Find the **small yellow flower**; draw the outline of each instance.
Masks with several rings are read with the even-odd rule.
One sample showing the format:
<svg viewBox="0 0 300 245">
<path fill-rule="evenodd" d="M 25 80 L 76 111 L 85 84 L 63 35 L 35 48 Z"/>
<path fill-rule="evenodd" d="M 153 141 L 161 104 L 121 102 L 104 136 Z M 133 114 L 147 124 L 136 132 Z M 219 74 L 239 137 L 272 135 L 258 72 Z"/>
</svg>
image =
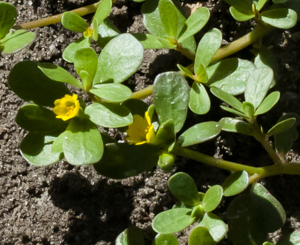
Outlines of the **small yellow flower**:
<svg viewBox="0 0 300 245">
<path fill-rule="evenodd" d="M 140 145 L 146 143 L 152 144 L 156 144 L 155 134 L 154 127 L 151 123 L 151 120 L 148 112 L 145 112 L 145 116 L 144 118 L 139 115 L 134 115 L 133 118 L 133 123 L 129 125 L 127 131 L 126 129 L 127 136 L 125 139 L 131 144 Z"/>
<path fill-rule="evenodd" d="M 71 95 L 73 96 L 66 94 L 63 98 L 55 100 L 54 105 L 56 106 L 53 108 L 53 112 L 57 115 L 56 118 L 59 118 L 63 120 L 64 121 L 68 120 L 78 115 L 80 107 L 79 101 L 76 99 L 78 98 L 76 94 Z"/>
<path fill-rule="evenodd" d="M 93 33 L 93 28 L 92 30 L 89 26 L 85 32 L 83 32 L 84 37 L 86 38 L 91 37 Z"/>
</svg>

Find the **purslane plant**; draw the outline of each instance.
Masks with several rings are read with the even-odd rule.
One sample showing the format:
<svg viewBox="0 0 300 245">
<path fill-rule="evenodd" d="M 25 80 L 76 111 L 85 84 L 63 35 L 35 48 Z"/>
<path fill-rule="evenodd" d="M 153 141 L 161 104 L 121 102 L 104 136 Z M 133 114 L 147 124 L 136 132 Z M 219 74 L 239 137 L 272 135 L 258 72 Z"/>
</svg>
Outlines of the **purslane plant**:
<svg viewBox="0 0 300 245">
<path fill-rule="evenodd" d="M 157 165 L 165 171 L 171 171 L 178 155 L 230 171 L 230 175 L 222 185 L 211 186 L 206 193 L 199 192 L 192 178 L 184 173 L 174 174 L 169 181 L 169 189 L 179 201 L 173 208 L 157 215 L 153 222 L 153 229 L 158 233 L 152 245 L 179 244 L 174 234 L 194 223 L 194 227 L 189 236 L 189 245 L 215 244 L 227 236 L 235 244 L 273 244 L 266 241 L 268 234 L 282 227 L 286 218 L 283 206 L 257 181 L 268 176 L 283 174 L 300 174 L 299 165 L 286 162 L 284 157 L 298 136 L 297 127 L 300 122 L 300 116 L 294 113 L 287 113 L 272 127 L 266 131 L 257 121 L 257 117 L 271 110 L 280 98 L 280 91 L 267 93 L 275 85 L 271 55 L 265 48 L 256 44 L 256 56 L 254 62 L 237 58 L 224 58 L 250 44 L 260 40 L 271 28 L 290 28 L 297 23 L 297 14 L 286 1 L 275 1 L 269 10 L 262 11 L 267 1 L 237 0 L 224 0 L 231 5 L 230 12 L 236 20 L 243 21 L 254 18 L 258 24 L 251 33 L 225 47 L 221 47 L 223 33 L 215 28 L 206 32 L 197 45 L 194 37 L 209 21 L 210 11 L 203 6 L 187 17 L 179 3 L 171 0 L 145 0 L 141 8 L 144 24 L 149 33 L 122 34 L 108 18 L 113 0 L 101 0 L 97 7 L 90 7 L 96 12 L 90 25 L 75 12 L 65 12 L 61 17 L 62 26 L 70 30 L 83 33 L 83 37 L 68 45 L 63 54 L 63 59 L 72 63 L 80 80 L 71 75 L 67 70 L 53 64 L 27 61 L 18 63 L 11 71 L 8 80 L 11 89 L 27 103 L 19 109 L 16 118 L 17 124 L 29 132 L 21 143 L 21 153 L 28 162 L 37 166 L 50 165 L 64 158 L 72 165 L 93 164 L 98 173 L 111 178 L 118 179 L 130 177 L 151 169 Z M 217 136 L 223 131 L 248 135 L 259 141 L 275 164 L 268 166 L 254 167 L 219 159 L 191 150 L 187 147 L 205 142 Z M 123 83 L 138 70 L 142 62 L 144 49 L 158 49 L 162 48 L 175 49 L 190 59 L 192 64 L 186 68 L 178 64 L 179 70 L 157 74 L 152 88 L 134 93 Z M 10 31 L 16 17 L 14 6 L 1 2 L 0 14 L 0 50 L 2 54 L 16 51 L 25 46 L 18 39 L 20 35 L 29 44 L 35 37 L 24 30 Z M 211 106 L 209 92 L 226 103 L 220 108 L 239 117 L 226 117 L 216 121 L 200 122 L 184 131 L 188 110 L 198 115 L 206 114 Z M 142 232 L 137 227 L 130 227 L 120 234 L 116 240 L 117 245 L 133 244 L 140 245 L 144 244 Z M 228 227 L 214 212 L 223 198 L 236 195 L 227 210 Z M 124 133 L 124 141 L 117 141 L 100 132 L 98 127 L 117 128 Z M 88 93 L 91 103 L 86 104 L 77 94 L 70 92 L 65 83 Z M 138 99 L 146 96 L 153 93 L 153 105 L 149 106 Z M 276 244 L 281 245 L 288 240 L 292 244 L 297 244 L 295 232 L 290 238 L 283 238 Z M 99 55 L 90 46 L 93 40 L 102 48 Z M 243 102 L 234 96 L 244 94 Z"/>
</svg>

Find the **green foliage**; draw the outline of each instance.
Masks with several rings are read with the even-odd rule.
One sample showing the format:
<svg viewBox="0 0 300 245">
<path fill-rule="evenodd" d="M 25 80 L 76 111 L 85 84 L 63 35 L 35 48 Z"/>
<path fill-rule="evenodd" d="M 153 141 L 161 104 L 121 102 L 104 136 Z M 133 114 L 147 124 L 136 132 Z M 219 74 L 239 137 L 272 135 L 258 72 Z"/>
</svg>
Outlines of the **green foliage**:
<svg viewBox="0 0 300 245">
<path fill-rule="evenodd" d="M 206 193 L 203 199 L 203 207 L 205 212 L 210 212 L 217 208 L 217 207 L 220 203 L 223 195 L 223 189 L 221 186 L 217 185 L 210 187 Z"/>
<path fill-rule="evenodd" d="M 289 236 L 284 236 L 280 238 L 280 239 L 276 245 L 295 245 L 299 244 L 300 240 L 300 232 L 298 231 L 294 231 L 294 232 L 288 235 Z"/>
<path fill-rule="evenodd" d="M 81 17 L 77 14 L 72 12 L 64 12 L 62 16 L 61 22 L 64 27 L 69 30 L 76 32 L 82 32 L 86 31 L 88 27 L 88 23 Z"/>
<path fill-rule="evenodd" d="M 224 238 L 227 233 L 227 227 L 225 223 L 216 215 L 212 213 L 205 213 L 205 214 L 202 220 L 199 224 L 201 226 L 203 226 L 207 228 L 210 234 L 216 243 L 220 241 Z"/>
<path fill-rule="evenodd" d="M 140 229 L 134 226 L 133 226 L 126 229 L 120 234 L 119 235 L 116 240 L 115 245 L 144 245 L 144 238 L 143 231 Z"/>
<path fill-rule="evenodd" d="M 152 245 L 179 245 L 179 243 L 177 239 L 176 239 L 174 235 L 170 234 L 158 234 L 153 241 Z"/>
<path fill-rule="evenodd" d="M 236 195 L 240 193 L 246 189 L 249 183 L 249 177 L 247 172 L 243 170 L 244 171 L 238 171 L 232 174 L 227 178 L 223 184 L 224 196 L 231 196 Z"/>
<path fill-rule="evenodd" d="M 188 245 L 215 245 L 216 243 L 210 234 L 208 229 L 206 227 L 202 226 L 196 226 L 192 231 L 189 237 Z"/>
</svg>

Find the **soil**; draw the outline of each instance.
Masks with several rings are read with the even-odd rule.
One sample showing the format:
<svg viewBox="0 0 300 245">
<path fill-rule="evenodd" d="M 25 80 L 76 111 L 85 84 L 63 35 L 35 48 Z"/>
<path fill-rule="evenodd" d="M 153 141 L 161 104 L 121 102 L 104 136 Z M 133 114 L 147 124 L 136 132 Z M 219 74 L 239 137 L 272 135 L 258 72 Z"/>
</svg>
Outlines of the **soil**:
<svg viewBox="0 0 300 245">
<path fill-rule="evenodd" d="M 98 175 L 92 165 L 75 167 L 63 161 L 47 167 L 36 167 L 28 164 L 22 157 L 19 150 L 20 142 L 27 133 L 14 122 L 18 109 L 24 102 L 9 89 L 7 80 L 9 72 L 16 63 L 25 60 L 54 62 L 75 74 L 73 66 L 64 61 L 61 57 L 63 51 L 69 43 L 81 36 L 66 30 L 59 24 L 36 29 L 37 39 L 30 46 L 18 53 L 0 58 L 0 222 L 0 245 L 25 244 L 51 244 L 112 245 L 119 233 L 133 224 L 144 230 L 146 244 L 150 244 L 155 234 L 151 227 L 151 220 L 161 211 L 171 208 L 176 201 L 167 189 L 167 182 L 172 173 L 164 173 L 159 169 L 154 169 L 134 177 L 122 180 L 114 180 Z M 274 30 L 263 40 L 275 55 L 279 65 L 276 89 L 280 91 L 282 99 L 274 109 L 260 119 L 263 126 L 268 129 L 284 112 L 295 112 L 300 114 L 299 102 L 300 82 L 300 67 L 299 61 L 300 49 L 299 40 L 300 26 L 298 25 L 290 30 Z M 272 163 L 266 153 L 254 139 L 246 136 L 222 133 L 218 138 L 192 148 L 209 155 L 255 166 L 264 166 Z M 300 227 L 300 182 L 298 176 L 276 176 L 262 181 L 268 190 L 280 201 L 287 213 L 287 222 L 282 229 L 270 235 L 270 241 L 276 241 L 281 233 L 288 233 Z M 164 71 L 177 70 L 176 64 L 188 65 L 189 61 L 176 51 L 160 50 L 146 50 L 144 61 L 138 72 L 129 79 L 128 83 L 136 90 L 152 84 L 156 75 Z M 60 13 L 93 3 L 92 1 L 74 0 L 4 0 L 13 4 L 18 10 L 18 24 Z M 227 4 L 218 0 L 209 0 L 202 3 L 211 10 L 211 18 L 204 31 L 214 27 L 221 29 L 225 44 L 250 31 L 252 26 L 250 22 L 239 24 L 235 22 L 229 14 Z M 221 184 L 229 174 L 228 172 L 178 157 L 174 171 L 185 171 L 193 177 L 201 191 L 206 191 L 209 185 Z M 110 17 L 122 32 L 144 32 L 140 10 L 141 5 L 128 0 L 123 0 L 115 3 Z M 212 97 L 214 107 L 206 116 L 189 115 L 188 126 L 207 120 L 218 120 L 227 114 L 219 109 L 220 102 Z M 287 154 L 287 158 L 295 162 L 299 162 L 300 140 L 295 143 L 292 151 Z M 217 211 L 218 215 L 226 221 L 225 212 L 230 200 L 225 199 Z M 181 245 L 187 244 L 187 233 L 182 232 L 177 234 Z M 248 48 L 237 55 L 243 58 L 254 58 Z M 225 238 L 220 244 L 232 244 Z M 87 96 L 81 92 L 81 97 L 87 101 Z M 185 1 L 185 4 L 192 4 L 197 1 Z M 150 97 L 147 102 L 152 102 Z M 109 131 L 114 134 L 114 130 Z"/>
</svg>

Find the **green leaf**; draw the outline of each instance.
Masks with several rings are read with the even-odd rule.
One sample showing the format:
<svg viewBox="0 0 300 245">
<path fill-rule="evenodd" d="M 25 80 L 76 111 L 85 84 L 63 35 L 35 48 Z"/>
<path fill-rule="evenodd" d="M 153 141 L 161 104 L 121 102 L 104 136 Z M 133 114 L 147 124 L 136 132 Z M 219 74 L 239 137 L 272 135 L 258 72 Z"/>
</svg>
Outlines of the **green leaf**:
<svg viewBox="0 0 300 245">
<path fill-rule="evenodd" d="M 251 12 L 247 12 L 247 14 L 244 13 L 239 11 L 239 10 L 234 7 L 230 7 L 230 9 L 229 9 L 232 16 L 235 20 L 243 22 L 253 18 L 256 16 L 252 13 L 252 10 Z"/>
<path fill-rule="evenodd" d="M 136 115 L 135 114 L 142 116 L 140 117 L 144 117 L 146 112 L 148 108 L 148 105 L 146 103 L 139 99 L 129 99 L 122 103 L 122 105 L 128 108 L 132 114 L 132 115 Z"/>
<path fill-rule="evenodd" d="M 245 115 L 250 116 L 248 117 L 253 117 L 254 115 L 254 107 L 252 103 L 248 102 L 243 102 L 243 108 Z"/>
<path fill-rule="evenodd" d="M 189 245 L 216 245 L 216 243 L 210 234 L 207 228 L 203 226 L 198 226 L 194 228 L 190 234 L 189 239 Z"/>
<path fill-rule="evenodd" d="M 2 55 L 15 53 L 32 43 L 36 37 L 36 34 L 33 32 L 27 32 L 24 30 L 17 30 L 12 33 L 8 33 L 5 37 L 5 38 L 1 40 L 0 45 L 0 52 Z"/>
<path fill-rule="evenodd" d="M 210 109 L 211 104 L 209 95 L 208 94 L 204 86 L 200 83 L 196 83 L 194 82 L 190 91 L 189 107 L 195 114 L 202 115 L 207 113 Z"/>
<path fill-rule="evenodd" d="M 68 11 L 63 13 L 61 20 L 62 25 L 67 29 L 76 32 L 85 32 L 88 28 L 89 27 L 87 22 L 81 17 L 77 14 L 73 12 Z"/>
<path fill-rule="evenodd" d="M 273 79 L 273 73 L 272 69 L 268 68 L 258 68 L 253 71 L 248 80 L 246 86 L 244 96 L 245 94 L 245 101 L 248 102 L 252 103 L 255 109 L 261 104 L 267 93 L 269 89 Z"/>
<path fill-rule="evenodd" d="M 179 69 L 184 75 L 189 77 L 194 80 L 195 78 L 192 72 L 187 68 L 179 64 L 177 64 L 177 66 Z"/>
<path fill-rule="evenodd" d="M 228 3 L 228 4 L 232 6 L 239 11 L 247 15 L 250 15 L 252 12 L 252 6 L 253 0 L 226 0 L 224 1 Z"/>
<path fill-rule="evenodd" d="M 256 9 L 257 11 L 260 11 L 264 6 L 268 0 L 258 0 L 257 2 L 256 1 L 254 1 L 254 4 L 256 4 Z M 278 1 L 278 0 L 275 0 L 275 1 Z M 282 1 L 282 0 L 279 0 L 279 1 Z M 283 1 L 286 1 L 286 0 L 283 0 Z"/>
<path fill-rule="evenodd" d="M 211 89 L 211 93 L 218 98 L 234 108 L 239 111 L 241 112 L 245 111 L 243 109 L 243 104 L 238 99 L 224 91 L 216 87 L 212 87 Z"/>
<path fill-rule="evenodd" d="M 173 38 L 174 40 L 177 36 L 177 32 L 178 34 L 179 32 L 177 29 L 177 10 L 175 6 L 171 0 L 160 0 L 158 5 L 160 18 L 162 23 L 169 38 Z"/>
<path fill-rule="evenodd" d="M 21 98 L 26 101 L 32 101 L 39 105 L 45 106 L 54 107 L 54 101 L 61 98 L 65 96 L 65 94 L 71 94 L 67 88 L 64 84 L 55 82 L 44 75 L 37 65 L 38 63 L 30 61 L 24 61 L 16 64 L 11 71 L 8 78 L 9 85 L 12 90 Z"/>
<path fill-rule="evenodd" d="M 62 68 L 51 63 L 38 63 L 38 68 L 49 78 L 57 82 L 68 83 L 79 88 L 82 88 L 82 83 L 75 78 L 66 70 Z"/>
<path fill-rule="evenodd" d="M 63 59 L 67 61 L 67 62 L 74 63 L 75 59 L 75 55 L 78 50 L 83 48 L 87 48 L 90 47 L 90 40 L 89 38 L 81 37 L 80 39 L 76 40 L 72 43 L 68 45 L 66 49 L 64 50 L 62 55 Z"/>
<path fill-rule="evenodd" d="M 175 138 L 174 124 L 173 120 L 168 120 L 161 124 L 160 125 L 157 131 L 156 136 L 156 140 L 162 144 L 168 145 L 173 142 L 174 142 Z"/>
<path fill-rule="evenodd" d="M 163 153 L 159 155 L 159 157 L 157 165 L 165 172 L 170 172 L 172 171 L 175 160 L 175 156 L 172 153 L 164 152 Z"/>
<path fill-rule="evenodd" d="M 133 33 L 132 35 L 142 44 L 144 49 L 163 49 L 161 48 L 175 49 L 176 45 L 173 44 L 167 39 L 162 38 L 151 34 L 141 33 Z"/>
<path fill-rule="evenodd" d="M 142 230 L 137 227 L 133 226 L 126 229 L 120 234 L 118 236 L 116 240 L 115 245 L 144 245 L 144 235 Z"/>
<path fill-rule="evenodd" d="M 56 137 L 54 136 L 39 134 L 30 133 L 22 140 L 21 147 L 21 153 L 27 162 L 36 166 L 45 166 L 50 165 L 59 161 L 63 158 L 61 153 L 53 152 L 51 150 L 53 141 L 55 141 Z"/>
<path fill-rule="evenodd" d="M 276 91 L 274 91 L 265 98 L 255 112 L 255 116 L 266 113 L 274 107 L 278 101 L 280 97 L 280 92 Z"/>
<path fill-rule="evenodd" d="M 100 54 L 98 61 L 98 65 L 97 72 L 94 79 L 94 84 L 109 82 L 120 83 L 124 81 L 137 71 L 142 62 L 143 58 L 144 51 L 142 46 L 132 35 L 128 34 L 121 34 L 110 41 L 104 48 Z"/>
<path fill-rule="evenodd" d="M 270 242 L 264 242 L 263 245 L 276 245 L 274 243 Z"/>
<path fill-rule="evenodd" d="M 275 147 L 278 152 L 283 155 L 287 153 L 291 148 L 295 140 L 296 141 L 298 138 L 298 132 L 297 127 L 300 123 L 300 117 L 298 114 L 294 113 L 288 113 L 286 114 L 280 118 L 278 122 L 284 121 L 285 120 L 289 118 L 296 118 L 296 122 L 295 123 L 291 128 L 286 131 L 282 133 L 278 134 L 275 135 Z"/>
<path fill-rule="evenodd" d="M 286 29 L 288 29 L 294 26 L 297 22 L 297 14 L 294 10 L 286 8 L 281 8 L 277 9 L 274 9 L 266 11 L 262 13 L 261 12 L 261 17 L 262 21 L 268 24 L 277 28 Z"/>
<path fill-rule="evenodd" d="M 98 163 L 94 164 L 96 171 L 100 174 L 110 178 L 117 179 L 122 179 L 137 175 L 145 171 L 150 170 L 156 166 L 158 160 L 159 152 L 162 152 L 159 146 L 147 144 L 139 145 L 134 145 L 111 143 L 107 143 L 104 148 L 104 154 L 102 158 Z"/>
<path fill-rule="evenodd" d="M 132 94 L 132 92 L 127 86 L 120 84 L 110 83 L 106 83 L 104 84 L 97 84 L 89 91 L 92 93 L 98 96 L 103 99 L 113 102 L 121 102 L 126 100 L 130 98 Z"/>
<path fill-rule="evenodd" d="M 180 245 L 178 241 L 174 235 L 172 234 L 157 234 L 154 240 L 153 241 L 152 245 Z"/>
<path fill-rule="evenodd" d="M 240 112 L 234 109 L 224 106 L 221 105 L 220 107 L 224 110 L 234 114 L 240 117 L 242 117 L 248 119 L 249 117 L 243 113 Z"/>
<path fill-rule="evenodd" d="M 92 84 L 93 79 L 96 73 L 97 67 L 97 55 L 95 51 L 91 48 L 84 48 L 78 50 L 75 55 L 74 64 L 75 69 L 77 73 L 80 77 L 83 83 L 85 89 L 86 88 L 90 88 Z"/>
<path fill-rule="evenodd" d="M 103 48 L 111 39 L 120 34 L 120 32 L 116 26 L 114 25 L 112 21 L 107 18 L 99 25 L 98 30 L 98 38 L 97 42 L 99 46 Z"/>
<path fill-rule="evenodd" d="M 175 233 L 184 229 L 190 225 L 195 221 L 195 218 L 191 217 L 191 209 L 185 208 L 176 208 L 174 209 L 168 210 L 160 213 L 155 217 L 152 223 L 152 227 L 155 232 L 163 234 L 168 234 Z"/>
<path fill-rule="evenodd" d="M 65 135 L 66 131 L 63 132 L 57 137 L 53 143 L 51 148 L 51 152 L 56 153 L 63 153 L 63 142 Z"/>
<path fill-rule="evenodd" d="M 178 139 L 181 144 L 182 148 L 188 146 L 205 142 L 215 137 L 220 133 L 222 129 L 222 125 L 220 123 L 211 121 L 209 122 L 203 122 L 195 125 L 186 130 L 185 132 L 180 135 L 179 139 Z"/>
<path fill-rule="evenodd" d="M 230 59 L 225 59 L 211 66 L 207 67 L 206 71 L 208 75 L 208 80 L 209 78 L 208 85 L 210 86 L 217 87 L 228 93 L 233 95 L 237 95 L 243 93 L 245 89 L 246 83 L 249 77 L 252 73 L 255 68 L 254 64 L 252 62 L 245 60 L 234 58 L 228 58 Z"/>
<path fill-rule="evenodd" d="M 229 205 L 227 213 L 229 229 L 229 239 L 235 244 L 251 245 L 256 244 L 262 244 L 266 239 L 268 233 L 273 232 L 281 227 L 284 223 L 286 218 L 285 213 L 281 205 L 264 187 L 256 183 L 250 194 L 242 194 L 236 197 Z"/>
<path fill-rule="evenodd" d="M 217 51 L 220 47 L 222 42 L 222 34 L 218 29 L 214 28 L 213 29 L 204 34 L 199 43 L 197 48 L 195 60 L 194 65 L 194 71 L 197 71 L 199 66 L 202 64 L 206 68 L 210 63 L 213 57 Z"/>
<path fill-rule="evenodd" d="M 222 124 L 222 130 L 228 132 L 245 134 L 246 135 L 253 135 L 253 130 L 250 124 L 240 119 L 225 117 L 220 120 L 221 126 Z"/>
<path fill-rule="evenodd" d="M 94 103 L 86 107 L 85 112 L 90 118 L 91 121 L 98 125 L 105 127 L 109 127 L 116 128 L 126 126 L 132 123 L 133 119 L 132 115 L 128 109 L 124 106 L 118 104 L 106 103 Z"/>
<path fill-rule="evenodd" d="M 195 70 L 195 75 L 194 80 L 196 80 L 198 82 L 203 83 L 207 83 L 208 81 L 208 76 L 206 70 L 206 69 L 201 63 L 197 68 L 197 70 Z"/>
<path fill-rule="evenodd" d="M 99 131 L 95 125 L 88 120 L 80 118 L 74 118 L 71 122 L 67 128 L 65 134 L 64 132 L 63 147 L 64 155 L 66 159 L 69 163 L 73 165 L 77 165 L 92 164 L 98 162 L 101 158 L 103 154 L 103 144 L 101 135 Z"/>
<path fill-rule="evenodd" d="M 228 177 L 224 182 L 222 186 L 224 191 L 224 196 L 229 197 L 227 196 L 232 196 L 236 195 L 240 193 L 246 189 L 249 183 L 249 177 L 247 172 L 243 170 L 244 171 L 239 171 L 235 172 Z"/>
<path fill-rule="evenodd" d="M 289 118 L 284 120 L 283 120 L 279 122 L 270 129 L 267 133 L 267 135 L 268 137 L 282 133 L 287 130 L 291 128 L 295 124 L 296 120 L 296 118 Z"/>
<path fill-rule="evenodd" d="M 299 245 L 300 241 L 300 231 L 298 230 L 295 231 L 287 236 L 282 236 L 279 240 L 276 245 Z"/>
<path fill-rule="evenodd" d="M 210 187 L 206 193 L 203 199 L 203 207 L 205 212 L 210 212 L 216 209 L 220 203 L 222 199 L 223 193 L 223 188 L 219 185 L 215 185 L 211 187 Z"/>
<path fill-rule="evenodd" d="M 3 2 L 0 2 L 0 41 L 6 35 L 13 26 L 17 17 L 17 12 L 15 7 L 11 4 Z"/>
<path fill-rule="evenodd" d="M 33 104 L 28 104 L 21 107 L 18 112 L 16 119 L 17 124 L 26 130 L 31 132 L 34 133 L 40 133 L 44 134 L 62 131 L 67 127 L 67 123 L 60 119 L 57 119 L 54 113 L 51 111 L 43 107 Z"/>
<path fill-rule="evenodd" d="M 202 220 L 199 224 L 201 226 L 203 226 L 207 228 L 214 241 L 217 242 L 221 241 L 225 236 L 227 232 L 227 225 L 216 215 L 212 213 L 205 213 L 205 214 Z"/>
<path fill-rule="evenodd" d="M 107 18 L 110 13 L 112 6 L 112 0 L 101 0 L 98 6 L 92 21 L 93 33 L 93 39 L 97 41 L 98 39 L 98 28 L 103 21 L 103 20 Z"/>
<path fill-rule="evenodd" d="M 204 7 L 202 7 L 198 9 L 193 13 L 192 13 L 186 21 L 184 26 L 180 33 L 178 40 L 179 43 L 182 43 L 183 41 L 199 32 L 206 24 L 208 22 L 210 15 L 210 13 L 208 9 Z"/>
<path fill-rule="evenodd" d="M 185 121 L 187 114 L 188 105 L 189 89 L 190 89 L 186 81 L 183 76 L 176 72 L 167 72 L 158 75 L 155 79 L 154 83 L 153 92 L 153 96 L 154 104 L 159 120 L 160 124 L 172 118 L 175 126 L 175 133 L 179 132 L 183 125 Z"/>
<path fill-rule="evenodd" d="M 190 206 L 194 206 L 199 205 L 200 201 L 198 193 L 198 189 L 194 181 L 188 174 L 181 172 L 174 174 L 169 180 L 169 188 L 171 192 L 177 199 L 181 201 L 186 205 Z"/>
</svg>

